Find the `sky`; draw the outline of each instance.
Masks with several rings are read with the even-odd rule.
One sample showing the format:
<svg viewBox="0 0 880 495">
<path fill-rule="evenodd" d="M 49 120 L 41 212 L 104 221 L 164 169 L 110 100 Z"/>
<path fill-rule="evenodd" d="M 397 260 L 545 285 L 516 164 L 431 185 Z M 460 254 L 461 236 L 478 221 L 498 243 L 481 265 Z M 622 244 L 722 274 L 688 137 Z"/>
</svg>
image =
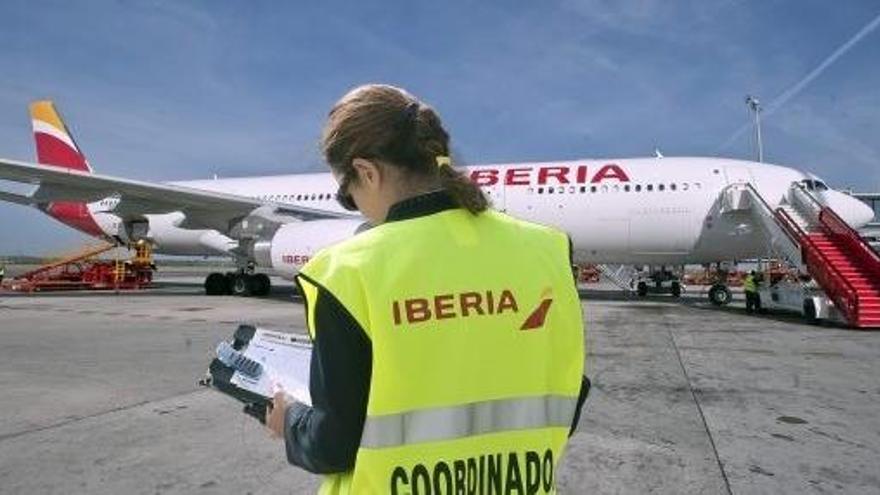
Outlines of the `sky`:
<svg viewBox="0 0 880 495">
<path fill-rule="evenodd" d="M 765 106 L 763 129 L 765 160 L 814 172 L 838 188 L 880 192 L 880 1 L 774 0 L 625 0 L 312 2 L 30 1 L 4 0 L 0 14 L 0 157 L 33 161 L 34 151 L 27 106 L 32 99 L 53 98 L 94 169 L 103 174 L 156 181 L 322 170 L 317 141 L 328 109 L 349 88 L 368 82 L 390 83 L 406 88 L 439 110 L 461 160 L 470 164 L 541 160 L 650 156 L 657 148 L 666 156 L 721 156 L 750 159 L 756 156 L 745 94 L 757 95 Z M 0 203 L 0 254 L 50 255 L 75 248 L 87 238 L 32 209 Z"/>
</svg>

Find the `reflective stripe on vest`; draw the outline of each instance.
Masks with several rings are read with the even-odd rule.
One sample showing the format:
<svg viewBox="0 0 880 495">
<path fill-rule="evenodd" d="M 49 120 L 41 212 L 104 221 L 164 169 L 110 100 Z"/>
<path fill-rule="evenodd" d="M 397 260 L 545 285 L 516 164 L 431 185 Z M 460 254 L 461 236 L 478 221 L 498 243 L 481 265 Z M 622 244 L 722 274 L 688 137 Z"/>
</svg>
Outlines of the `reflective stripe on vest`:
<svg viewBox="0 0 880 495">
<path fill-rule="evenodd" d="M 548 395 L 538 397 L 518 398 L 479 402 L 458 406 L 419 410 L 398 414 L 367 417 L 361 440 L 361 448 L 385 448 L 425 442 L 453 440 L 469 436 L 525 429 L 552 427 L 571 427 L 577 403 L 576 397 Z"/>
</svg>

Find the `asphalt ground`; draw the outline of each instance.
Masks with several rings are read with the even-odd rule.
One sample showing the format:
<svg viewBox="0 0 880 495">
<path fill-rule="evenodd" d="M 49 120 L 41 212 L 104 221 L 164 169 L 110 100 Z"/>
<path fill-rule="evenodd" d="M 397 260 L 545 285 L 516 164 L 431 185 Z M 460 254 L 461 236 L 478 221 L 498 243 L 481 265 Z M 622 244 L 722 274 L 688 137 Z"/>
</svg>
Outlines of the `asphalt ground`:
<svg viewBox="0 0 880 495">
<path fill-rule="evenodd" d="M 776 494 L 829 493 L 880 493 L 880 333 L 810 326 L 791 316 L 746 316 L 739 300 L 726 309 L 715 309 L 696 293 L 677 300 L 662 296 L 634 299 L 613 290 L 585 290 L 583 301 L 588 347 L 587 370 L 595 385 L 557 475 L 560 493 Z M 218 341 L 228 337 L 240 321 L 304 334 L 303 310 L 289 284 L 279 285 L 266 300 L 203 296 L 198 277 L 165 273 L 156 288 L 135 293 L 0 294 L 0 494 L 313 493 L 320 479 L 287 464 L 281 442 L 271 439 L 260 424 L 241 413 L 237 403 L 216 392 L 196 386 Z"/>
</svg>

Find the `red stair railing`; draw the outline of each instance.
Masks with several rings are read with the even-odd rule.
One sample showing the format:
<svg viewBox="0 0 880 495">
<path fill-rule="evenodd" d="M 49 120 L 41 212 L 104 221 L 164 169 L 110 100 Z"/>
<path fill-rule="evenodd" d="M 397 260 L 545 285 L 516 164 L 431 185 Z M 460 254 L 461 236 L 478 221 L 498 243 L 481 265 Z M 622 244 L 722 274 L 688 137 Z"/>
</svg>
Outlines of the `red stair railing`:
<svg viewBox="0 0 880 495">
<path fill-rule="evenodd" d="M 843 314 L 847 321 L 854 325 L 857 321 L 858 313 L 858 294 L 855 288 L 851 283 L 838 269 L 807 233 L 803 231 L 797 223 L 793 221 L 786 211 L 780 208 L 776 212 L 777 218 L 784 219 L 783 225 L 789 224 L 787 228 L 795 230 L 800 239 L 803 259 L 811 275 Z"/>
<path fill-rule="evenodd" d="M 859 297 L 858 292 L 847 277 L 838 269 L 812 239 L 804 233 L 805 241 L 801 244 L 805 248 L 804 257 L 811 275 L 816 280 L 842 313 L 849 324 L 857 325 L 859 321 Z M 809 200 L 812 205 L 818 212 L 819 223 L 827 233 L 837 234 L 837 230 L 851 231 L 848 225 L 832 210 L 820 202 L 800 184 L 795 184 L 799 189 Z M 831 212 L 824 215 L 823 212 Z"/>
<path fill-rule="evenodd" d="M 835 212 L 831 209 L 827 207 L 823 207 L 820 211 L 819 218 L 820 222 L 828 231 L 842 239 L 849 251 L 861 261 L 863 266 L 868 272 L 877 277 L 880 277 L 880 255 L 863 239 Z"/>
</svg>

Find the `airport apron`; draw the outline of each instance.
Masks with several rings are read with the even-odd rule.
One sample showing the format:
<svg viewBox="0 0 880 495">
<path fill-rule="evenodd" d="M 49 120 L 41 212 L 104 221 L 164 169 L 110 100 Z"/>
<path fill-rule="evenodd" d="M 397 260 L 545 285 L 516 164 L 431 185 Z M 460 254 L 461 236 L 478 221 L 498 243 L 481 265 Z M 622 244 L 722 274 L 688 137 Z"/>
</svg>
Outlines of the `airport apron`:
<svg viewBox="0 0 880 495">
<path fill-rule="evenodd" d="M 468 494 L 555 492 L 555 477 L 575 412 L 584 364 L 584 339 L 582 311 L 571 273 L 568 238 L 561 232 L 490 211 L 475 216 L 460 208 L 408 220 L 386 223 L 321 252 L 306 265 L 299 280 L 306 300 L 308 328 L 314 337 L 314 309 L 318 283 L 335 296 L 364 329 L 371 341 L 373 363 L 366 419 L 353 471 L 326 477 L 319 493 Z"/>
</svg>

